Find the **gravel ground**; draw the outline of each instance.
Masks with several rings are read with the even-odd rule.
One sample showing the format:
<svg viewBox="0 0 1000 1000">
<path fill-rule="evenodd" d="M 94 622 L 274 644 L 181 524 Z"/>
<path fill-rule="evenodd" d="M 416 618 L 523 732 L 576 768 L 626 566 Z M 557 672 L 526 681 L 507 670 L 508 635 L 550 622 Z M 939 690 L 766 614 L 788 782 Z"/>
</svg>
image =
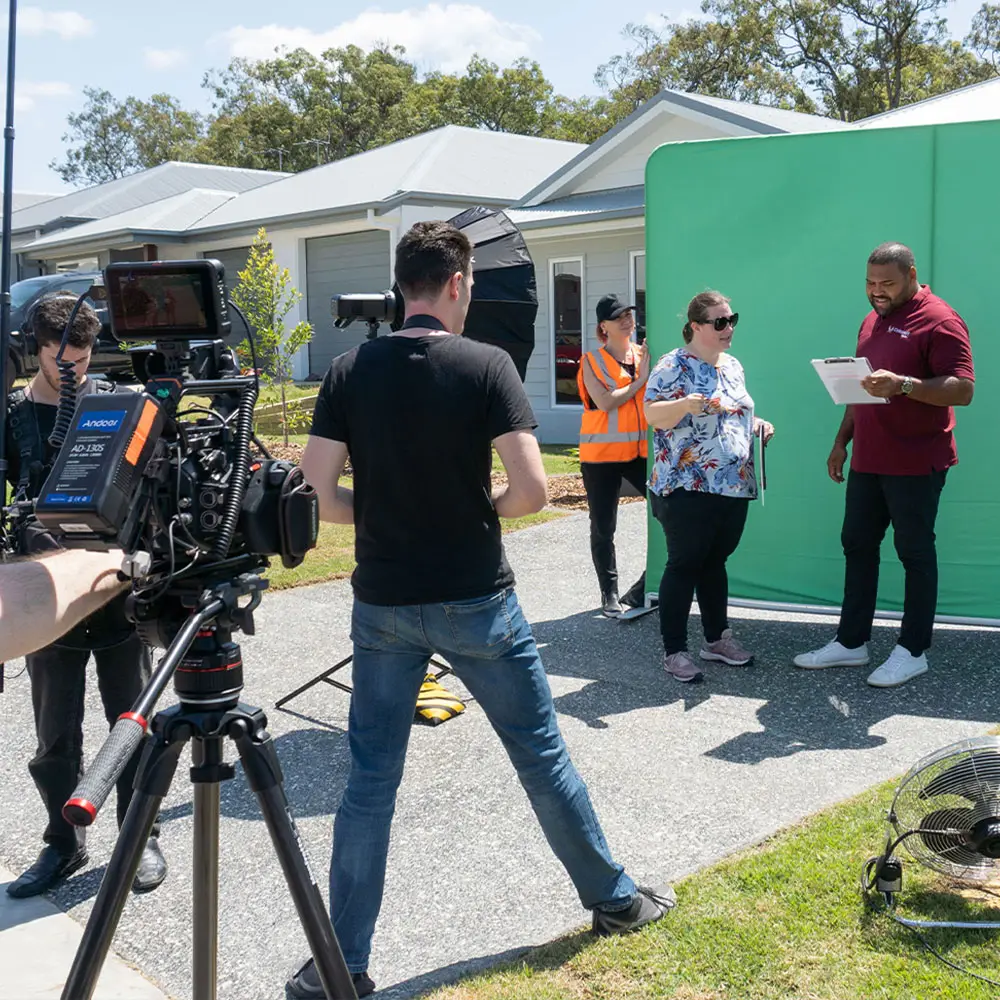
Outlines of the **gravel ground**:
<svg viewBox="0 0 1000 1000">
<path fill-rule="evenodd" d="M 986 732 L 999 721 L 993 675 L 997 630 L 950 627 L 939 631 L 930 673 L 901 689 L 881 692 L 866 686 L 864 670 L 798 671 L 790 667 L 792 653 L 825 642 L 834 622 L 826 616 L 737 611 L 733 626 L 759 655 L 748 670 L 712 666 L 703 685 L 683 687 L 662 674 L 656 614 L 625 624 L 596 614 L 596 585 L 589 557 L 586 514 L 574 514 L 506 538 L 523 605 L 542 648 L 566 739 L 589 788 L 614 854 L 640 879 L 678 878 L 811 813 L 904 771 L 924 753 L 957 739 Z M 387 997 L 402 998 L 580 926 L 586 921 L 571 885 L 544 842 L 512 770 L 481 711 L 472 703 L 464 715 L 437 728 L 414 727 L 396 814 L 385 898 L 370 971 Z M 320 684 L 280 711 L 272 707 L 280 696 L 348 653 L 349 587 L 345 581 L 266 595 L 257 616 L 257 636 L 243 638 L 247 675 L 246 701 L 266 708 L 286 776 L 287 792 L 318 881 L 325 885 L 333 813 L 345 781 L 347 695 Z M 268 1000 L 284 996 L 283 982 L 304 955 L 304 940 L 254 799 L 240 771 L 222 791 L 222 828 L 219 1000 Z M 148 896 L 129 898 L 114 948 L 176 1000 L 190 998 L 191 790 L 183 762 L 164 808 L 162 843 L 172 869 L 164 886 Z M 0 699 L 6 781 L 0 787 L 0 863 L 17 873 L 34 859 L 44 823 L 42 809 L 25 767 L 34 747 L 27 677 L 21 674 Z M 91 865 L 53 893 L 54 902 L 82 922 L 88 914 L 115 836 L 110 808 L 91 831 Z M 644 549 L 643 504 L 628 504 L 619 512 L 619 561 L 627 584 L 640 572 Z M 102 713 L 92 683 L 85 725 L 89 755 L 100 745 Z M 886 655 L 894 642 L 895 625 L 878 626 L 873 652 Z M 872 816 L 873 849 L 881 837 L 881 817 Z M 692 616 L 692 643 L 697 641 L 698 617 Z"/>
</svg>

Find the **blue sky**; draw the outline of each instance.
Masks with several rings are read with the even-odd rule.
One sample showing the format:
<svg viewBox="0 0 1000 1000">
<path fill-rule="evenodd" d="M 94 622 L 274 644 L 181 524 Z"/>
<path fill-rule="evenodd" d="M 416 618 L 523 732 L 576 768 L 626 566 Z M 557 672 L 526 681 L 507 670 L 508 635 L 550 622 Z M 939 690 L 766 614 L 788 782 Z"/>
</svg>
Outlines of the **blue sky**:
<svg viewBox="0 0 1000 1000">
<path fill-rule="evenodd" d="M 651 23 L 660 15 L 682 20 L 697 14 L 697 0 L 612 0 L 508 0 L 504 2 L 368 3 L 310 0 L 285 5 L 269 0 L 241 0 L 240 4 L 183 0 L 154 4 L 131 3 L 127 0 L 95 0 L 76 6 L 72 0 L 20 6 L 17 45 L 15 190 L 57 192 L 66 187 L 47 164 L 61 157 L 67 114 L 83 106 L 83 86 L 103 87 L 120 97 L 165 91 L 179 98 L 185 106 L 208 110 L 208 98 L 200 83 L 206 70 L 224 67 L 232 56 L 265 57 L 279 44 L 303 45 L 316 51 L 351 42 L 366 47 L 379 40 L 402 44 L 422 69 L 460 70 L 475 51 L 504 66 L 521 55 L 538 60 L 557 90 L 572 97 L 597 92 L 592 77 L 597 66 L 625 47 L 620 33 L 628 21 Z M 962 37 L 982 0 L 956 0 L 947 11 L 954 36 Z M 4 45 L 6 40 L 6 4 L 0 4 Z"/>
</svg>

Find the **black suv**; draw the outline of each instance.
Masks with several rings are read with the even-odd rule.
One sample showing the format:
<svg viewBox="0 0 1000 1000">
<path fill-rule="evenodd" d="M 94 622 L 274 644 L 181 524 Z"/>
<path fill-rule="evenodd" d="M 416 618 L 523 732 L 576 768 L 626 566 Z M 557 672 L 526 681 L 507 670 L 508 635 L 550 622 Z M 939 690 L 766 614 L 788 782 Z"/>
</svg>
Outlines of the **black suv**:
<svg viewBox="0 0 1000 1000">
<path fill-rule="evenodd" d="M 102 274 L 98 271 L 88 272 L 76 271 L 25 279 L 11 285 L 10 360 L 15 379 L 30 376 L 37 371 L 37 357 L 25 353 L 21 329 L 30 306 L 42 295 L 63 290 L 79 295 L 87 291 Z M 106 303 L 89 300 L 102 323 L 97 344 L 92 354 L 87 374 L 102 375 L 112 380 L 144 383 L 146 379 L 144 358 L 154 347 L 150 344 L 141 344 L 124 351 L 111 334 Z M 230 310 L 232 329 L 225 342 L 228 346 L 234 347 L 248 337 L 248 329 L 242 318 L 235 310 Z M 193 345 L 205 342 L 196 340 Z"/>
</svg>

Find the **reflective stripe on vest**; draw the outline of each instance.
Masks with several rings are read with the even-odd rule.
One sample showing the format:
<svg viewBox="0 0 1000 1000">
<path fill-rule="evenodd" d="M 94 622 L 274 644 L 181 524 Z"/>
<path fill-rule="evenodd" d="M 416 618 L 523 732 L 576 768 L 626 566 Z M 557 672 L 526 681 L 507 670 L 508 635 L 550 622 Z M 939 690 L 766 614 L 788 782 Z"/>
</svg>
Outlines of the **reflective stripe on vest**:
<svg viewBox="0 0 1000 1000">
<path fill-rule="evenodd" d="M 580 462 L 623 462 L 647 456 L 646 423 L 640 402 L 634 397 L 623 405 L 610 411 L 603 411 L 593 406 L 584 409 L 581 420 L 580 441 Z M 627 372 L 604 348 L 584 355 L 578 374 L 578 386 L 582 400 L 590 400 L 583 381 L 583 364 L 591 364 L 593 373 L 609 390 L 630 385 L 633 380 Z M 612 361 L 619 374 L 612 375 Z"/>
</svg>

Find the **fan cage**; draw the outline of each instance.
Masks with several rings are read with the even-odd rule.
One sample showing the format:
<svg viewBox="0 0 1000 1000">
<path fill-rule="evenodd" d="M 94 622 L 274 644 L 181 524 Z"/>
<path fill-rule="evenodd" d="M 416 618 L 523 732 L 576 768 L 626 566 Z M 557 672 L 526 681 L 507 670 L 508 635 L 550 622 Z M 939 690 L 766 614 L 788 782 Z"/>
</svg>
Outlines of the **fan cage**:
<svg viewBox="0 0 1000 1000">
<path fill-rule="evenodd" d="M 977 839 L 994 819 L 1000 828 L 1000 738 L 990 736 L 963 740 L 933 752 L 916 763 L 904 777 L 897 790 L 889 816 L 890 823 L 898 837 L 917 830 L 903 842 L 913 859 L 930 869 L 955 880 L 983 883 L 1000 876 L 1000 858 L 990 857 L 978 848 Z"/>
</svg>

